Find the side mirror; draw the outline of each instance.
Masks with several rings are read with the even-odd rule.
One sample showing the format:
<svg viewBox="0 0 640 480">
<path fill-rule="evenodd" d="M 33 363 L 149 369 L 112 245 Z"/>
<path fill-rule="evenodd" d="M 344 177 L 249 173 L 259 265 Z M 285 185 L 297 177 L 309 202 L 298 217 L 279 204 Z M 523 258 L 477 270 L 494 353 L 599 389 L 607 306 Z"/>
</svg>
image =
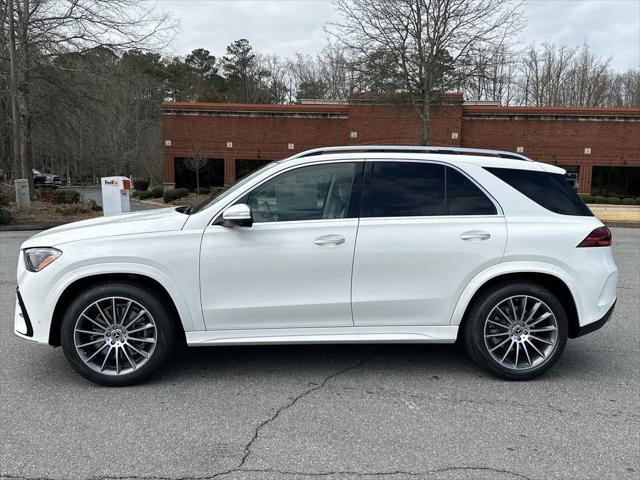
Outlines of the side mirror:
<svg viewBox="0 0 640 480">
<path fill-rule="evenodd" d="M 251 211 L 249 206 L 245 204 L 235 204 L 228 208 L 223 213 L 222 218 L 223 220 L 222 225 L 228 227 L 252 227 L 253 221 Z"/>
</svg>

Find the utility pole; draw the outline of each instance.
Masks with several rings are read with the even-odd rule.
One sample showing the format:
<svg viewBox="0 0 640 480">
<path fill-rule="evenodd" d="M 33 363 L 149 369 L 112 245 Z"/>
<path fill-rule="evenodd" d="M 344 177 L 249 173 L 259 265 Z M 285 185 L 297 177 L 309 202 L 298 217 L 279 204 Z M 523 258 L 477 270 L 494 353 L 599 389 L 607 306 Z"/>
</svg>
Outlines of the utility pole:
<svg viewBox="0 0 640 480">
<path fill-rule="evenodd" d="M 13 171 L 14 178 L 19 176 L 24 179 L 24 166 L 21 157 L 19 118 L 18 99 L 18 81 L 15 34 L 14 19 L 14 8 L 13 0 L 8 0 L 8 18 L 9 40 L 10 74 L 10 90 L 12 114 Z M 20 162 L 20 173 L 18 173 L 18 165 Z"/>
</svg>

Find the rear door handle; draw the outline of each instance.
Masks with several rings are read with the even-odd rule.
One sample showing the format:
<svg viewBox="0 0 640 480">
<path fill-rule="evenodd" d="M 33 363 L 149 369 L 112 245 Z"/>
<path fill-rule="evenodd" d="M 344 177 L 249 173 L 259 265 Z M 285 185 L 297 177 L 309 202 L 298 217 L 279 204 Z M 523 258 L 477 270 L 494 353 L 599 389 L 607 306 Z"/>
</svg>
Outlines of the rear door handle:
<svg viewBox="0 0 640 480">
<path fill-rule="evenodd" d="M 484 231 L 468 231 L 460 234 L 460 239 L 467 241 L 482 241 L 487 240 L 491 238 L 491 233 Z"/>
<path fill-rule="evenodd" d="M 336 246 L 345 243 L 345 237 L 338 235 L 327 235 L 325 236 L 321 236 L 314 240 L 314 244 L 321 246 Z"/>
</svg>

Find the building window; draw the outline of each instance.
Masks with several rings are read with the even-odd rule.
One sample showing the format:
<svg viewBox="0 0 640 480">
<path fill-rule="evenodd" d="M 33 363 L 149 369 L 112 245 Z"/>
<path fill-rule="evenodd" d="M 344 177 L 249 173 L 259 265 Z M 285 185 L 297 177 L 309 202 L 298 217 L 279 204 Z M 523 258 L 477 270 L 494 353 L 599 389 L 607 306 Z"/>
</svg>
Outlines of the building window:
<svg viewBox="0 0 640 480">
<path fill-rule="evenodd" d="M 592 173 L 592 181 L 591 192 L 593 195 L 616 196 L 621 197 L 640 196 L 640 167 L 612 167 L 594 166 Z"/>
<path fill-rule="evenodd" d="M 237 159 L 235 162 L 235 179 L 239 180 L 243 178 L 256 170 L 266 164 L 270 162 L 270 160 L 260 159 Z"/>
<path fill-rule="evenodd" d="M 176 188 L 186 188 L 191 191 L 195 190 L 198 184 L 203 188 L 220 187 L 224 186 L 224 159 L 207 159 L 203 162 L 199 161 L 195 161 L 190 158 L 182 157 L 175 158 L 175 180 Z"/>
</svg>

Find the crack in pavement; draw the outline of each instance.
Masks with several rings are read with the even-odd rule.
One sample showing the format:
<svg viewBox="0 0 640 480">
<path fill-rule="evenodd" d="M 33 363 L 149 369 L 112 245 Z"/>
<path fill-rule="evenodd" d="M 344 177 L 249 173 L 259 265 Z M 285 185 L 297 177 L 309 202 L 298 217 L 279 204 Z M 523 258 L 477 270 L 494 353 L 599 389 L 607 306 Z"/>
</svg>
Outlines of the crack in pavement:
<svg viewBox="0 0 640 480">
<path fill-rule="evenodd" d="M 306 390 L 299 394 L 286 404 L 278 408 L 270 417 L 263 421 L 254 429 L 254 433 L 252 437 L 245 447 L 243 456 L 238 466 L 229 473 L 242 468 L 248 459 L 251 453 L 251 449 L 256 440 L 257 440 L 261 430 L 269 424 L 277 419 L 281 413 L 294 406 L 296 403 L 310 394 L 323 388 L 331 380 L 347 372 L 361 367 L 367 362 L 379 355 L 382 351 L 378 351 L 372 355 L 364 358 L 355 364 L 350 366 L 345 367 L 333 373 L 326 377 L 319 383 Z"/>
<path fill-rule="evenodd" d="M 311 477 L 347 476 L 368 477 L 390 477 L 394 476 L 427 477 L 435 474 L 465 471 L 471 472 L 475 471 L 509 475 L 514 478 L 526 480 L 533 480 L 532 478 L 519 473 L 503 469 L 478 466 L 451 466 L 420 471 L 400 470 L 372 472 L 344 470 L 313 472 L 281 470 L 277 469 L 254 469 L 237 467 L 228 471 L 222 472 L 209 476 L 168 477 L 160 476 L 104 476 L 88 477 L 83 480 L 211 480 L 239 472 L 273 474 L 290 476 Z M 22 477 L 0 474 L 0 480 L 57 480 L 49 477 Z M 333 376 L 326 379 L 330 380 Z M 350 369 L 358 367 L 350 367 Z"/>
</svg>

